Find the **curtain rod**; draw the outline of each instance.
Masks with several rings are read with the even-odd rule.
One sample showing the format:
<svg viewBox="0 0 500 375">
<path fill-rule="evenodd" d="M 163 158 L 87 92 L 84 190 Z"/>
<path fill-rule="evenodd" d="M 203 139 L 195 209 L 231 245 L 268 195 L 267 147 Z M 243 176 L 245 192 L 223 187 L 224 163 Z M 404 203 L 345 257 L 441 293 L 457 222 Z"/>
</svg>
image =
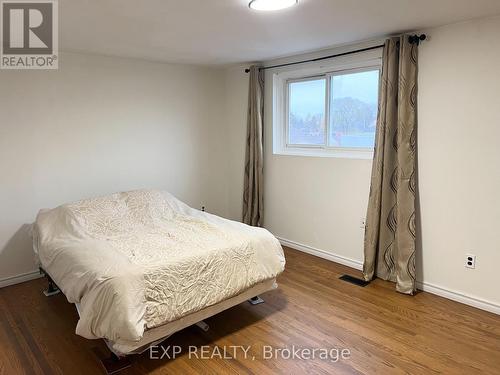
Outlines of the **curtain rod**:
<svg viewBox="0 0 500 375">
<path fill-rule="evenodd" d="M 333 58 L 344 56 L 357 53 L 364 52 L 384 47 L 384 44 L 374 46 L 346 52 L 327 56 L 307 60 L 281 64 L 259 68 L 259 70 L 263 70 L 276 68 L 295 65 L 300 64 L 311 62 L 315 62 Z M 425 41 L 426 37 L 425 33 L 420 35 L 413 35 L 409 36 L 409 43 L 414 44 L 420 45 L 420 41 Z M 247 68 L 244 72 L 249 73 L 251 70 Z"/>
</svg>

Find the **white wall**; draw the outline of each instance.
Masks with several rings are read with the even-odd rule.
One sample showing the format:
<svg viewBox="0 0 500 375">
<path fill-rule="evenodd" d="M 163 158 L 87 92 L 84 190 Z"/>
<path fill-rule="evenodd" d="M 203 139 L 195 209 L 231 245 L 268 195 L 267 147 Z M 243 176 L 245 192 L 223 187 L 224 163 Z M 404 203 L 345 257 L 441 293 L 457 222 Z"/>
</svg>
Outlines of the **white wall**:
<svg viewBox="0 0 500 375">
<path fill-rule="evenodd" d="M 219 119 L 224 108 L 224 72 L 214 69 L 152 63 L 141 61 L 65 53 L 60 56 L 60 69 L 56 71 L 0 71 L 0 280 L 34 270 L 31 241 L 28 234 L 28 224 L 33 222 L 40 208 L 56 206 L 65 202 L 113 192 L 146 187 L 167 189 L 194 207 L 207 206 L 207 210 L 222 215 L 228 215 L 228 186 L 223 182 L 227 175 L 226 156 L 225 123 Z"/>
<path fill-rule="evenodd" d="M 500 260 L 500 157 L 500 73 L 500 16 L 424 30 L 431 38 L 420 46 L 419 101 L 419 150 L 420 200 L 422 220 L 420 245 L 421 249 L 417 262 L 419 279 L 424 281 L 428 290 L 446 295 L 458 299 L 462 294 L 485 302 L 482 307 L 494 306 L 490 310 L 500 311 L 500 293 L 496 287 Z M 266 74 L 265 152 L 265 226 L 276 235 L 284 239 L 314 248 L 333 258 L 339 256 L 348 263 L 361 264 L 363 259 L 363 232 L 359 222 L 366 212 L 372 161 L 272 155 L 272 85 L 271 73 Z M 243 97 L 245 77 L 231 73 L 226 79 L 235 80 L 230 86 L 239 91 L 225 94 Z M 465 253 L 477 254 L 477 269 L 464 269 Z M 238 105 L 242 114 L 246 108 L 246 101 L 241 100 Z M 241 159 L 242 151 L 237 149 L 234 157 Z M 298 61 L 301 57 L 293 57 L 287 61 Z M 240 118 L 239 125 L 245 126 L 244 118 Z"/>
<path fill-rule="evenodd" d="M 228 169 L 227 181 L 228 185 L 228 197 L 229 205 L 228 217 L 233 220 L 241 221 L 242 216 L 244 174 L 244 168 L 246 139 L 248 88 L 248 83 L 249 79 L 248 74 L 244 71 L 249 65 L 241 66 L 238 65 L 225 69 L 225 109 L 227 132 Z"/>
<path fill-rule="evenodd" d="M 419 182 L 421 206 L 422 246 L 419 275 L 425 282 L 474 297 L 490 301 L 500 306 L 500 293 L 498 282 L 500 259 L 500 102 L 500 16 L 427 30 L 430 40 L 421 46 L 419 69 Z M 477 266 L 475 270 L 464 269 L 465 253 L 477 254 Z"/>
</svg>

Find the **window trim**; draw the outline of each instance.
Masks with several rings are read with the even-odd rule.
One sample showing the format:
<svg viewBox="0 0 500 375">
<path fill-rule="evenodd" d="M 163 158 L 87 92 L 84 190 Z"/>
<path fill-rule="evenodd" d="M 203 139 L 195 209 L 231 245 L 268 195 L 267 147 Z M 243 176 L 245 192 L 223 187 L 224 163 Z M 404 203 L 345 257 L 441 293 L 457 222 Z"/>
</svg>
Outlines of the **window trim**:
<svg viewBox="0 0 500 375">
<path fill-rule="evenodd" d="M 374 148 L 354 148 L 329 146 L 330 108 L 331 77 L 348 73 L 378 70 L 380 78 L 382 66 L 382 49 L 364 53 L 360 56 L 351 56 L 324 64 L 312 63 L 297 69 L 284 69 L 273 74 L 273 154 L 277 155 L 333 157 L 360 159 L 373 159 Z M 326 79 L 325 108 L 325 143 L 321 145 L 289 144 L 289 107 L 290 83 L 316 79 Z M 379 87 L 382 82 L 379 78 Z"/>
</svg>

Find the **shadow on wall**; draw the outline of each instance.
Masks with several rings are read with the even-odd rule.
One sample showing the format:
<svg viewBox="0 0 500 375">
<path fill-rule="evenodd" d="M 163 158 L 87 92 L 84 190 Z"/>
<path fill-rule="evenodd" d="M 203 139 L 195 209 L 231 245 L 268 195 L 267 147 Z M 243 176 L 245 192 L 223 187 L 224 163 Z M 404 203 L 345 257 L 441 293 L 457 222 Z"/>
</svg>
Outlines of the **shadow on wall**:
<svg viewBox="0 0 500 375">
<path fill-rule="evenodd" d="M 419 177 L 419 170 L 418 147 L 418 136 L 415 154 L 416 166 L 415 164 L 416 184 L 415 215 L 416 239 L 415 248 L 416 282 L 423 282 L 423 258 L 422 235 L 421 212 L 421 206 L 419 188 L 420 184 Z"/>
<path fill-rule="evenodd" d="M 11 270 L 22 270 L 21 273 L 28 273 L 36 270 L 35 261 L 35 256 L 33 250 L 33 245 L 31 232 L 32 224 L 23 224 L 14 234 L 0 251 L 0 280 L 19 275 L 19 271 L 13 274 Z M 26 268 L 28 264 L 32 267 L 27 268 Z M 30 263 L 29 260 L 33 260 Z"/>
<path fill-rule="evenodd" d="M 416 278 L 417 282 L 423 282 L 423 258 L 422 235 L 421 215 L 420 202 L 420 197 L 417 190 L 416 205 L 416 229 L 417 233 L 416 240 L 416 260 L 415 258 L 416 266 Z"/>
</svg>

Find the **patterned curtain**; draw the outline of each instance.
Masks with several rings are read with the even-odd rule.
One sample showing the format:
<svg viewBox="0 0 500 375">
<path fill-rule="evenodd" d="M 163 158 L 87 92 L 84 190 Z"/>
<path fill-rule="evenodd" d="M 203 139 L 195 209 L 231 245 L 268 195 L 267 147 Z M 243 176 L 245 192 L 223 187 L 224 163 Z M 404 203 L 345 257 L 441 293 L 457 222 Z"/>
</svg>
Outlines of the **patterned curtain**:
<svg viewBox="0 0 500 375">
<path fill-rule="evenodd" d="M 248 106 L 247 125 L 247 134 L 244 185 L 243 206 L 243 222 L 253 226 L 262 226 L 263 214 L 263 123 L 264 101 L 264 72 L 257 66 L 251 66 L 249 74 L 250 74 Z"/>
<path fill-rule="evenodd" d="M 412 295 L 415 291 L 415 227 L 416 170 L 417 92 L 417 74 L 418 45 L 410 43 L 407 35 L 387 40 L 384 47 L 375 150 L 372 172 L 364 245 L 365 256 L 363 270 L 365 280 L 370 281 L 376 276 L 396 283 L 396 291 Z"/>
</svg>

